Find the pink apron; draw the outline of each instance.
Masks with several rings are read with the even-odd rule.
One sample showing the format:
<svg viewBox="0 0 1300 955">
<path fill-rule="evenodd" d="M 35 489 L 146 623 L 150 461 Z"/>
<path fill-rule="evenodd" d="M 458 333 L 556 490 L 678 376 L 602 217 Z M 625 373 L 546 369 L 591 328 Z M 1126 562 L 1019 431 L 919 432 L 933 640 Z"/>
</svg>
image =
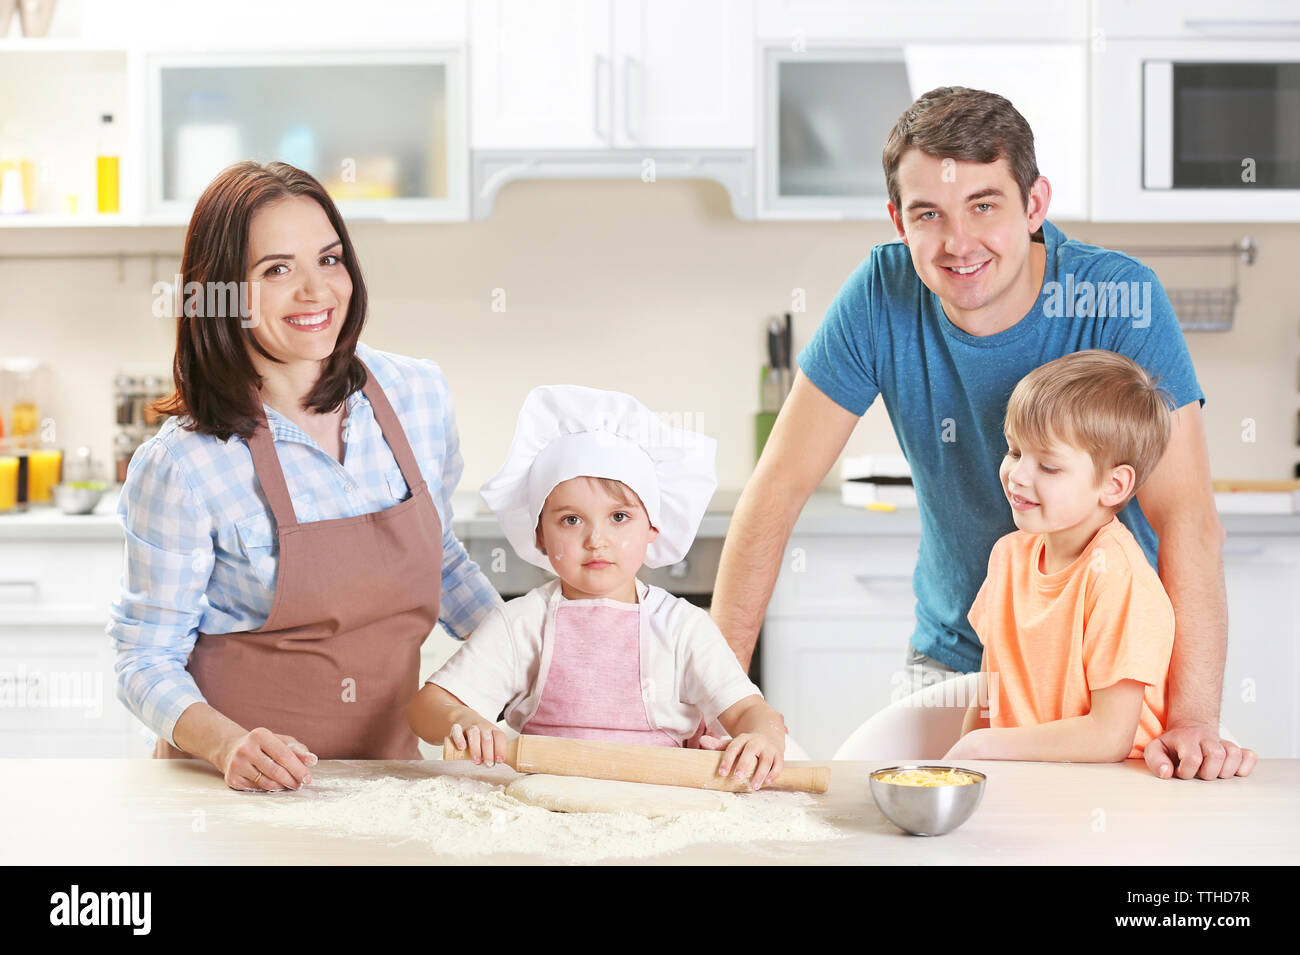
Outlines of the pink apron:
<svg viewBox="0 0 1300 955">
<path fill-rule="evenodd" d="M 647 745 L 678 746 L 677 739 L 654 727 L 649 717 L 649 693 L 643 672 L 643 607 L 624 608 L 583 601 L 563 601 L 558 588 L 548 610 L 548 620 L 543 636 L 542 659 L 538 678 L 542 694 L 536 711 L 522 728 L 521 733 Z"/>
<path fill-rule="evenodd" d="M 275 518 L 280 557 L 272 609 L 264 625 L 250 632 L 199 635 L 187 667 L 208 704 L 247 730 L 259 727 L 297 738 L 320 758 L 421 759 L 416 736 L 408 724 L 407 707 L 419 689 L 419 649 L 436 623 L 441 597 L 442 528 L 435 504 L 392 406 L 368 370 L 363 390 L 411 493 L 407 499 L 387 509 L 353 517 L 298 523 L 265 417 L 248 443 L 257 478 Z M 189 756 L 160 738 L 153 756 L 184 759 Z"/>
</svg>

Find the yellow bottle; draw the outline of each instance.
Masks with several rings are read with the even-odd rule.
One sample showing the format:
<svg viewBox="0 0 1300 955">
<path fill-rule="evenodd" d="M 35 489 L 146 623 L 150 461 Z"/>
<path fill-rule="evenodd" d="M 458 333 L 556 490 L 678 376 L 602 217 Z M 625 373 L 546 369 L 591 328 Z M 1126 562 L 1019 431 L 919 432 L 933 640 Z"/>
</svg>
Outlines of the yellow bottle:
<svg viewBox="0 0 1300 955">
<path fill-rule="evenodd" d="M 112 114 L 102 114 L 101 119 L 101 137 L 97 162 L 97 212 L 102 213 L 119 213 L 119 158 L 116 148 Z"/>
<path fill-rule="evenodd" d="M 3 455 L 0 458 L 0 512 L 11 510 L 17 505 L 17 484 L 19 464 L 19 460 L 17 456 Z"/>
<path fill-rule="evenodd" d="M 27 500 L 31 503 L 49 503 L 52 498 L 52 487 L 60 482 L 61 466 L 61 451 L 53 449 L 34 449 L 28 453 L 28 489 Z"/>
<path fill-rule="evenodd" d="M 38 420 L 37 407 L 35 403 L 27 400 L 20 400 L 14 404 L 11 412 L 12 426 L 12 435 L 15 439 L 28 437 L 36 434 Z"/>
</svg>

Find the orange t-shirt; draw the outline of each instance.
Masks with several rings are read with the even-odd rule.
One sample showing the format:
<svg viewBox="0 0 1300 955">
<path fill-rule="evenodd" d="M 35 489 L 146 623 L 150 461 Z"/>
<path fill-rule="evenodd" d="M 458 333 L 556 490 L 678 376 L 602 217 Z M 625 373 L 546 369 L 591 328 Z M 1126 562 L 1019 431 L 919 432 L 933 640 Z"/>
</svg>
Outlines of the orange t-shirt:
<svg viewBox="0 0 1300 955">
<path fill-rule="evenodd" d="M 1146 684 L 1141 714 L 1130 758 L 1141 756 L 1146 745 L 1162 733 L 1166 716 L 1166 687 L 1174 637 L 1174 610 L 1159 578 L 1130 531 L 1115 517 L 1098 530 L 1075 561 L 1062 571 L 1046 575 L 1041 568 L 1045 537 L 1017 530 L 997 540 L 989 557 L 988 574 L 967 617 L 984 646 L 989 677 L 989 720 L 993 728 L 1034 725 L 1088 714 L 1092 693 L 1128 678 Z"/>
</svg>

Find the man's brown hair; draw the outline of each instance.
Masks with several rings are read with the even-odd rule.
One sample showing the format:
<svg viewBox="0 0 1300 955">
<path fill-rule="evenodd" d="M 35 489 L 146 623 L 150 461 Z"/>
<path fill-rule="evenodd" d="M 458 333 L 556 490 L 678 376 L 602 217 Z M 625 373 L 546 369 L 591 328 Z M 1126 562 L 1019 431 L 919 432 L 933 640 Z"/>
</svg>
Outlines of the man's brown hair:
<svg viewBox="0 0 1300 955">
<path fill-rule="evenodd" d="M 1161 460 L 1170 436 L 1172 401 L 1146 370 L 1125 356 L 1105 350 L 1091 349 L 1064 355 L 1031 371 L 1016 386 L 1008 402 L 1004 429 L 1012 441 L 1043 450 L 1058 441 L 1086 451 L 1092 459 L 1097 483 L 1102 482 L 1113 467 L 1126 463 L 1135 471 L 1134 495 Z"/>
<path fill-rule="evenodd" d="M 962 87 L 940 87 L 923 94 L 905 110 L 888 136 L 881 156 L 889 199 L 901 215 L 902 209 L 897 173 L 900 160 L 909 148 L 916 148 L 936 158 L 989 163 L 1005 158 L 1021 193 L 1022 203 L 1027 206 L 1029 190 L 1038 177 L 1032 130 L 1024 118 L 1005 97 L 994 93 Z"/>
<path fill-rule="evenodd" d="M 246 161 L 229 166 L 218 175 L 199 198 L 187 230 L 180 272 L 182 289 L 197 288 L 206 301 L 209 289 L 238 288 L 247 280 L 250 223 L 256 211 L 271 203 L 300 195 L 320 204 L 340 239 L 342 263 L 352 279 L 351 298 L 332 354 L 323 362 L 319 378 L 303 406 L 318 413 L 333 411 L 365 383 L 365 369 L 354 352 L 367 312 L 367 294 L 357 257 L 341 215 L 323 186 L 308 173 L 282 162 L 261 163 Z M 190 416 L 185 428 L 226 440 L 235 435 L 250 439 L 261 414 L 255 391 L 262 385 L 248 353 L 250 348 L 272 362 L 280 361 L 267 353 L 243 324 L 238 309 L 229 315 L 194 314 L 187 305 L 178 316 L 176 351 L 173 364 L 174 392 L 153 405 L 161 414 Z"/>
</svg>

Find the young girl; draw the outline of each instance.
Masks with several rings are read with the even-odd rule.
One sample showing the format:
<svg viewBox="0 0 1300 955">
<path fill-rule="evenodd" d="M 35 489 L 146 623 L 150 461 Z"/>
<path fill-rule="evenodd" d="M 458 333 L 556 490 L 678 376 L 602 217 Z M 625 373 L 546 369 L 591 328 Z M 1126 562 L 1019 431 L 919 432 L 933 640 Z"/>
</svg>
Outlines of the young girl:
<svg viewBox="0 0 1300 955">
<path fill-rule="evenodd" d="M 433 675 L 410 706 L 410 725 L 427 742 L 449 739 L 478 763 L 501 763 L 506 737 L 493 723 L 498 713 L 519 733 L 681 747 L 705 721 L 708 731 L 700 745 L 725 750 L 718 773 L 748 780 L 756 791 L 782 771 L 785 736 L 782 716 L 768 706 L 705 611 L 635 578 L 641 566 L 662 567 L 683 559 L 716 486 L 713 438 L 664 426 L 632 396 L 573 386 L 535 388 L 525 400 L 506 464 L 481 490 L 519 556 L 559 577 L 494 611 L 455 655 Z"/>
</svg>

